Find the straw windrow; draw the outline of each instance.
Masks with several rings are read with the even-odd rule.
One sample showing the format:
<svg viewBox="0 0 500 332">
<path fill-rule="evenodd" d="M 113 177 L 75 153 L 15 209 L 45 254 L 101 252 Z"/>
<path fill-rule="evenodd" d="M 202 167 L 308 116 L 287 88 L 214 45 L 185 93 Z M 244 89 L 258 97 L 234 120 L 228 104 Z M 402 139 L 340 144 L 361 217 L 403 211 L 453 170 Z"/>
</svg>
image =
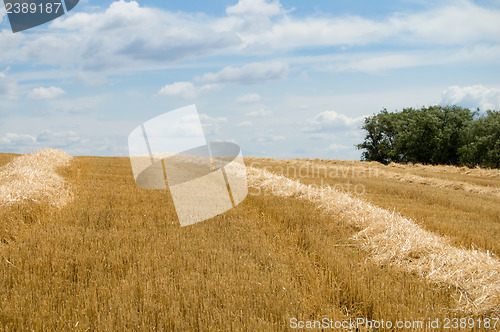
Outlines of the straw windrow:
<svg viewBox="0 0 500 332">
<path fill-rule="evenodd" d="M 348 171 L 355 168 L 359 172 L 363 171 L 366 175 L 374 172 L 379 176 L 388 179 L 394 179 L 406 183 L 427 185 L 439 188 L 445 188 L 478 194 L 487 195 L 493 197 L 500 198 L 500 188 L 496 186 L 487 186 L 456 180 L 449 180 L 435 177 L 435 172 L 439 171 L 448 173 L 493 179 L 500 178 L 500 171 L 496 170 L 476 168 L 472 169 L 465 167 L 425 165 L 408 165 L 392 163 L 386 166 L 376 162 L 343 161 L 332 165 L 338 170 Z M 300 165 L 305 166 L 309 164 L 314 165 L 315 161 L 306 159 L 304 160 L 293 161 Z M 404 171 L 416 171 L 417 169 L 426 173 L 424 176 L 405 173 Z M 398 172 L 393 170 L 402 170 L 403 172 Z"/>
<path fill-rule="evenodd" d="M 267 171 L 249 167 L 248 172 L 249 186 L 259 188 L 278 196 L 309 200 L 328 213 L 338 216 L 342 221 L 363 229 L 353 237 L 371 255 L 372 259 L 382 265 L 396 266 L 424 277 L 430 282 L 457 289 L 461 295 L 457 300 L 461 310 L 476 314 L 496 313 L 500 311 L 500 261 L 484 252 L 477 250 L 469 250 L 453 247 L 446 238 L 423 229 L 414 222 L 399 215 L 375 206 L 358 198 L 334 190 L 328 187 L 307 186 L 297 181 Z"/>
<path fill-rule="evenodd" d="M 20 156 L 16 158 L 9 163 L 0 168 L 0 205 L 7 206 L 16 202 L 27 201 L 32 202 L 47 203 L 53 206 L 60 207 L 66 204 L 71 199 L 71 193 L 68 186 L 63 179 L 57 172 L 58 169 L 69 165 L 72 157 L 65 153 L 59 150 L 49 149 L 45 149 L 34 153 Z"/>
<path fill-rule="evenodd" d="M 500 169 L 482 168 L 478 166 L 474 168 L 470 168 L 465 166 L 460 167 L 449 165 L 433 165 L 411 164 L 407 164 L 391 163 L 383 167 L 389 168 L 400 169 L 404 169 L 421 170 L 425 172 L 435 172 L 437 171 L 449 173 L 453 173 L 463 175 L 475 176 L 485 178 L 500 178 Z"/>
<path fill-rule="evenodd" d="M 489 195 L 500 197 L 500 188 L 496 187 L 484 186 L 476 185 L 469 183 L 461 181 L 453 180 L 453 181 L 435 178 L 428 176 L 421 176 L 409 174 L 402 174 L 394 172 L 382 170 L 379 174 L 385 178 L 396 179 L 403 182 L 409 183 L 413 183 L 429 185 L 441 188 L 449 188 L 457 190 L 462 190 L 468 192 Z"/>
</svg>

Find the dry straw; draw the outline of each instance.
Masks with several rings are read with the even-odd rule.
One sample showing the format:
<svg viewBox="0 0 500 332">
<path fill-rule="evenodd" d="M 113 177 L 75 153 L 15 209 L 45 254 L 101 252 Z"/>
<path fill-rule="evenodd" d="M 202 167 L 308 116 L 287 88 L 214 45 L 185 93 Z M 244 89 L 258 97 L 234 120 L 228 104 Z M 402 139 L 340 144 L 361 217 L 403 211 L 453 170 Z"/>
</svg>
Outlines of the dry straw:
<svg viewBox="0 0 500 332">
<path fill-rule="evenodd" d="M 297 198 L 311 201 L 326 212 L 337 216 L 346 223 L 357 226 L 363 229 L 353 237 L 371 254 L 372 259 L 382 265 L 397 266 L 424 277 L 430 282 L 435 283 L 458 290 L 461 295 L 457 300 L 461 310 L 474 314 L 496 313 L 500 311 L 500 261 L 484 252 L 477 250 L 469 250 L 453 247 L 446 238 L 425 230 L 412 221 L 357 198 L 327 187 L 308 186 L 294 180 L 267 171 L 249 167 L 248 172 L 249 185 L 279 196 Z"/>
<path fill-rule="evenodd" d="M 437 172 L 435 171 L 450 173 L 455 173 L 459 174 L 464 175 L 492 178 L 500 178 L 500 169 L 482 168 L 478 166 L 474 168 L 464 167 L 459 167 L 448 165 L 433 165 L 411 164 L 404 164 L 392 163 L 385 167 L 404 169 L 408 169 L 408 168 L 420 170 L 427 172 Z"/>
<path fill-rule="evenodd" d="M 45 149 L 34 153 L 20 156 L 16 158 L 9 163 L 0 168 L 0 206 L 6 206 L 16 202 L 27 201 L 43 203 L 47 203 L 53 206 L 60 207 L 66 204 L 71 198 L 71 193 L 68 186 L 63 179 L 57 172 L 58 168 L 68 166 L 72 158 L 71 156 L 59 150 L 49 149 Z"/>
<path fill-rule="evenodd" d="M 500 187 L 494 186 L 484 186 L 456 180 L 447 180 L 434 177 L 435 172 L 456 173 L 462 175 L 495 179 L 500 177 L 500 170 L 477 168 L 471 169 L 466 167 L 423 165 L 419 164 L 413 165 L 407 165 L 392 163 L 386 166 L 377 162 L 341 161 L 335 163 L 334 167 L 342 173 L 350 174 L 349 172 L 353 167 L 359 172 L 363 172 L 366 174 L 374 174 L 383 178 L 399 180 L 401 182 L 427 185 L 440 188 L 446 188 L 456 190 L 460 190 L 471 193 L 487 195 L 500 198 Z M 395 168 L 405 171 L 410 171 L 421 170 L 429 174 L 422 176 L 406 173 L 394 172 Z M 304 166 L 309 162 L 314 162 L 314 160 L 306 159 L 304 160 L 296 160 L 295 163 Z"/>
<path fill-rule="evenodd" d="M 379 174 L 386 178 L 396 179 L 408 183 L 413 183 L 429 185 L 441 188 L 448 188 L 458 190 L 462 190 L 468 192 L 495 196 L 500 198 L 500 188 L 496 187 L 475 185 L 473 184 L 461 181 L 453 181 L 441 179 L 433 178 L 431 177 L 406 174 L 401 174 L 394 172 L 386 171 L 382 170 Z M 448 173 L 448 168 L 444 170 Z"/>
</svg>

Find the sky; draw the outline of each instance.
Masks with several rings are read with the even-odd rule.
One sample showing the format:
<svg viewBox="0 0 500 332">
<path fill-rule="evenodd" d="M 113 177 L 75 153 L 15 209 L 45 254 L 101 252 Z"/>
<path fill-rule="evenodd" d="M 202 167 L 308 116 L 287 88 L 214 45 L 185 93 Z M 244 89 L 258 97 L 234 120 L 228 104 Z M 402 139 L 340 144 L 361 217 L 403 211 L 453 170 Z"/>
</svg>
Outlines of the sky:
<svg viewBox="0 0 500 332">
<path fill-rule="evenodd" d="M 493 0 L 383 0 L 377 1 L 343 0 L 302 1 L 296 0 L 192 0 L 100 1 L 82 0 L 72 11 L 48 23 L 22 32 L 12 33 L 4 7 L 0 8 L 0 152 L 28 153 L 44 148 L 57 148 L 73 155 L 128 156 L 128 135 L 145 121 L 184 106 L 196 104 L 207 140 L 238 142 L 244 156 L 288 158 L 360 159 L 361 152 L 354 147 L 365 137 L 361 127 L 364 118 L 386 108 L 391 111 L 437 104 L 500 110 L 500 2 Z"/>
</svg>

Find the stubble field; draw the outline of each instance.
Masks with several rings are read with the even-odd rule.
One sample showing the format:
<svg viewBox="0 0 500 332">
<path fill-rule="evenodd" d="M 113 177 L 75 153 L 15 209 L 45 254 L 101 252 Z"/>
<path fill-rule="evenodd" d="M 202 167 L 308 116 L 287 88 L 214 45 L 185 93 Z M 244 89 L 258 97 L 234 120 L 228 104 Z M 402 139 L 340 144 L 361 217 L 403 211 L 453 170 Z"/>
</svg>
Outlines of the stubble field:
<svg viewBox="0 0 500 332">
<path fill-rule="evenodd" d="M 341 322 L 361 318 L 374 321 L 419 321 L 440 320 L 439 330 L 444 330 L 446 320 L 474 318 L 463 330 L 491 330 L 500 312 L 500 175 L 500 171 L 439 166 L 385 166 L 374 163 L 316 160 L 284 160 L 245 158 L 250 186 L 248 197 L 234 209 L 204 222 L 180 228 L 169 191 L 143 189 L 136 187 L 128 158 L 74 157 L 56 171 L 65 183 L 46 184 L 48 194 L 30 193 L 13 197 L 13 179 L 5 172 L 18 155 L 0 154 L 0 270 L 0 329 L 10 331 L 116 331 L 121 330 L 198 331 L 279 331 L 292 329 L 292 322 L 328 319 Z M 23 189 L 41 179 L 33 174 Z M 490 319 L 490 329 L 478 325 Z M 401 330 L 421 330 L 417 322 L 415 327 Z M 61 158 L 61 153 L 50 157 Z"/>
</svg>

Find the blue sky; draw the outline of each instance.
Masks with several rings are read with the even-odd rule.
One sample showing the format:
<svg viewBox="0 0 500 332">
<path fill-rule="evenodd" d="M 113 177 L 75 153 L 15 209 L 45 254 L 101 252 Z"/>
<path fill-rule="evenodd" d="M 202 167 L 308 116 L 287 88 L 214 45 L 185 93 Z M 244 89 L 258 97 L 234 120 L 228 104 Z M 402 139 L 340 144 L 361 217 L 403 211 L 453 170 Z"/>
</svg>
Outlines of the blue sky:
<svg viewBox="0 0 500 332">
<path fill-rule="evenodd" d="M 0 9 L 0 151 L 24 153 L 47 147 L 58 148 L 74 155 L 124 156 L 128 154 L 127 137 L 136 126 L 162 113 L 191 104 L 196 104 L 208 138 L 235 141 L 241 146 L 244 155 L 289 158 L 359 159 L 360 152 L 353 147 L 364 139 L 360 126 L 364 116 L 375 113 L 385 107 L 390 110 L 439 104 L 452 104 L 481 109 L 500 109 L 500 3 L 496 1 L 442 0 L 362 1 L 358 0 L 292 1 L 241 0 L 189 1 L 88 1 L 83 1 L 68 14 L 41 26 L 15 34 L 11 32 L 4 8 Z"/>
</svg>

